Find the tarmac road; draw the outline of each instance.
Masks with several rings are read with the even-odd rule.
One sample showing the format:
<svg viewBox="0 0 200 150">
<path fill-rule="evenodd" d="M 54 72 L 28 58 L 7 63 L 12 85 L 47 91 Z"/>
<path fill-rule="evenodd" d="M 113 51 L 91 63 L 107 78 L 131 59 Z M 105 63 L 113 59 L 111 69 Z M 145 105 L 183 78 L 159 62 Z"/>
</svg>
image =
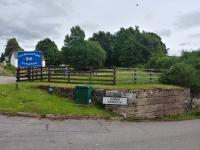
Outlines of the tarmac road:
<svg viewBox="0 0 200 150">
<path fill-rule="evenodd" d="M 15 83 L 16 82 L 16 78 L 14 77 L 0 76 L 0 84 L 2 84 Z"/>
<path fill-rule="evenodd" d="M 29 118 L 17 117 L 8 117 L 0 116 L 0 150 L 200 150 L 200 120 L 195 120 L 176 122 L 133 122 L 135 123 L 128 122 L 93 120 L 71 120 L 59 121 L 41 120 Z"/>
</svg>

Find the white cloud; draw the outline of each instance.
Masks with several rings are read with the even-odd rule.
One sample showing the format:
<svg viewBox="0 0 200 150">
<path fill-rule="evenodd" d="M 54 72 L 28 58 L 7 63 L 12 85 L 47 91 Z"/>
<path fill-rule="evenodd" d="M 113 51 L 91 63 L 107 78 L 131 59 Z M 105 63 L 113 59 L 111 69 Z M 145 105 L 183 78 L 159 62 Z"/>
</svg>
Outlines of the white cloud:
<svg viewBox="0 0 200 150">
<path fill-rule="evenodd" d="M 180 54 L 183 48 L 196 48 L 200 47 L 198 43 L 198 34 L 200 30 L 200 10 L 199 12 L 200 0 L 194 0 L 187 1 L 179 0 L 170 0 L 166 1 L 162 0 L 98 0 L 73 0 L 75 1 L 67 0 L 0 0 L 0 52 L 2 52 L 8 38 L 16 37 L 19 42 L 24 49 L 33 49 L 36 43 L 43 38 L 49 37 L 57 43 L 59 48 L 62 47 L 65 35 L 69 33 L 71 27 L 75 25 L 80 25 L 85 31 L 87 37 L 92 35 L 93 32 L 97 32 L 100 30 L 115 32 L 121 28 L 119 27 L 128 27 L 138 25 L 141 30 L 153 32 L 154 30 L 162 37 L 163 41 L 170 50 L 169 54 L 176 55 Z M 191 44 L 186 45 L 180 44 L 186 42 Z M 135 6 L 139 2 L 139 7 Z"/>
</svg>

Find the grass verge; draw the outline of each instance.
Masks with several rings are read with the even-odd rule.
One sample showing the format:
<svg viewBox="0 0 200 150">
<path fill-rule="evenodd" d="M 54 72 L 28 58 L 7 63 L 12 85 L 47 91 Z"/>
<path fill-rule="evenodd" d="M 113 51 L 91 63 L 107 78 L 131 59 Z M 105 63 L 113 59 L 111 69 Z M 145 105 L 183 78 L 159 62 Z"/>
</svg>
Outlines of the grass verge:
<svg viewBox="0 0 200 150">
<path fill-rule="evenodd" d="M 26 85 L 27 84 L 20 83 L 19 86 L 19 90 L 16 90 L 15 86 L 14 84 L 4 85 L 0 85 L 0 112 L 26 112 L 42 114 L 53 114 L 60 115 L 79 116 L 100 117 L 110 117 L 114 116 L 114 114 L 109 112 L 107 112 L 102 108 L 98 106 L 95 106 L 83 107 L 75 104 L 72 100 L 54 95 L 50 95 L 45 91 L 33 88 L 30 83 Z"/>
<path fill-rule="evenodd" d="M 169 116 L 165 116 L 160 118 L 159 120 L 166 121 L 176 121 L 189 120 L 196 119 L 200 119 L 200 111 L 193 111 L 191 112 L 187 112 L 182 114 Z"/>
<path fill-rule="evenodd" d="M 109 89 L 116 90 L 129 90 L 146 89 L 153 89 L 157 88 L 168 89 L 177 88 L 181 88 L 181 87 L 173 85 L 168 85 L 156 83 L 119 83 L 115 85 L 104 85 L 96 84 L 92 84 L 92 87 L 95 89 L 106 89 L 111 90 Z M 32 86 L 46 85 L 54 87 L 60 87 L 73 88 L 79 84 L 60 83 L 46 82 L 20 82 L 20 85 L 25 86 L 25 85 Z M 89 85 L 88 83 L 87 85 Z"/>
</svg>

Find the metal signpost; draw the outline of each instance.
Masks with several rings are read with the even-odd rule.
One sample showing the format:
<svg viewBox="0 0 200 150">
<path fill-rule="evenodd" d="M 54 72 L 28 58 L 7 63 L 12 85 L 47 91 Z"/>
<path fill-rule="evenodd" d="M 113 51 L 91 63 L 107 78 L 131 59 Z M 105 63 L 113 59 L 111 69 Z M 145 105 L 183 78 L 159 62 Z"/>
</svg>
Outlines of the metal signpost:
<svg viewBox="0 0 200 150">
<path fill-rule="evenodd" d="M 127 98 L 123 98 L 111 97 L 103 97 L 103 104 L 110 105 L 127 105 Z"/>
</svg>

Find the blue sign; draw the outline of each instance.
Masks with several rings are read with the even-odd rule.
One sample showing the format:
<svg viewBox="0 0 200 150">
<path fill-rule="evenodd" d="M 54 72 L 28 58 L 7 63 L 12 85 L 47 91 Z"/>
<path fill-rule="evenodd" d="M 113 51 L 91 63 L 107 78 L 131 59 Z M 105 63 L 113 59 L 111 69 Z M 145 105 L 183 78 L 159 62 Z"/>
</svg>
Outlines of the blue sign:
<svg viewBox="0 0 200 150">
<path fill-rule="evenodd" d="M 25 68 L 35 68 L 42 67 L 42 56 L 43 56 L 41 51 L 25 51 L 27 52 L 23 51 L 25 52 L 18 52 L 18 67 Z"/>
</svg>

